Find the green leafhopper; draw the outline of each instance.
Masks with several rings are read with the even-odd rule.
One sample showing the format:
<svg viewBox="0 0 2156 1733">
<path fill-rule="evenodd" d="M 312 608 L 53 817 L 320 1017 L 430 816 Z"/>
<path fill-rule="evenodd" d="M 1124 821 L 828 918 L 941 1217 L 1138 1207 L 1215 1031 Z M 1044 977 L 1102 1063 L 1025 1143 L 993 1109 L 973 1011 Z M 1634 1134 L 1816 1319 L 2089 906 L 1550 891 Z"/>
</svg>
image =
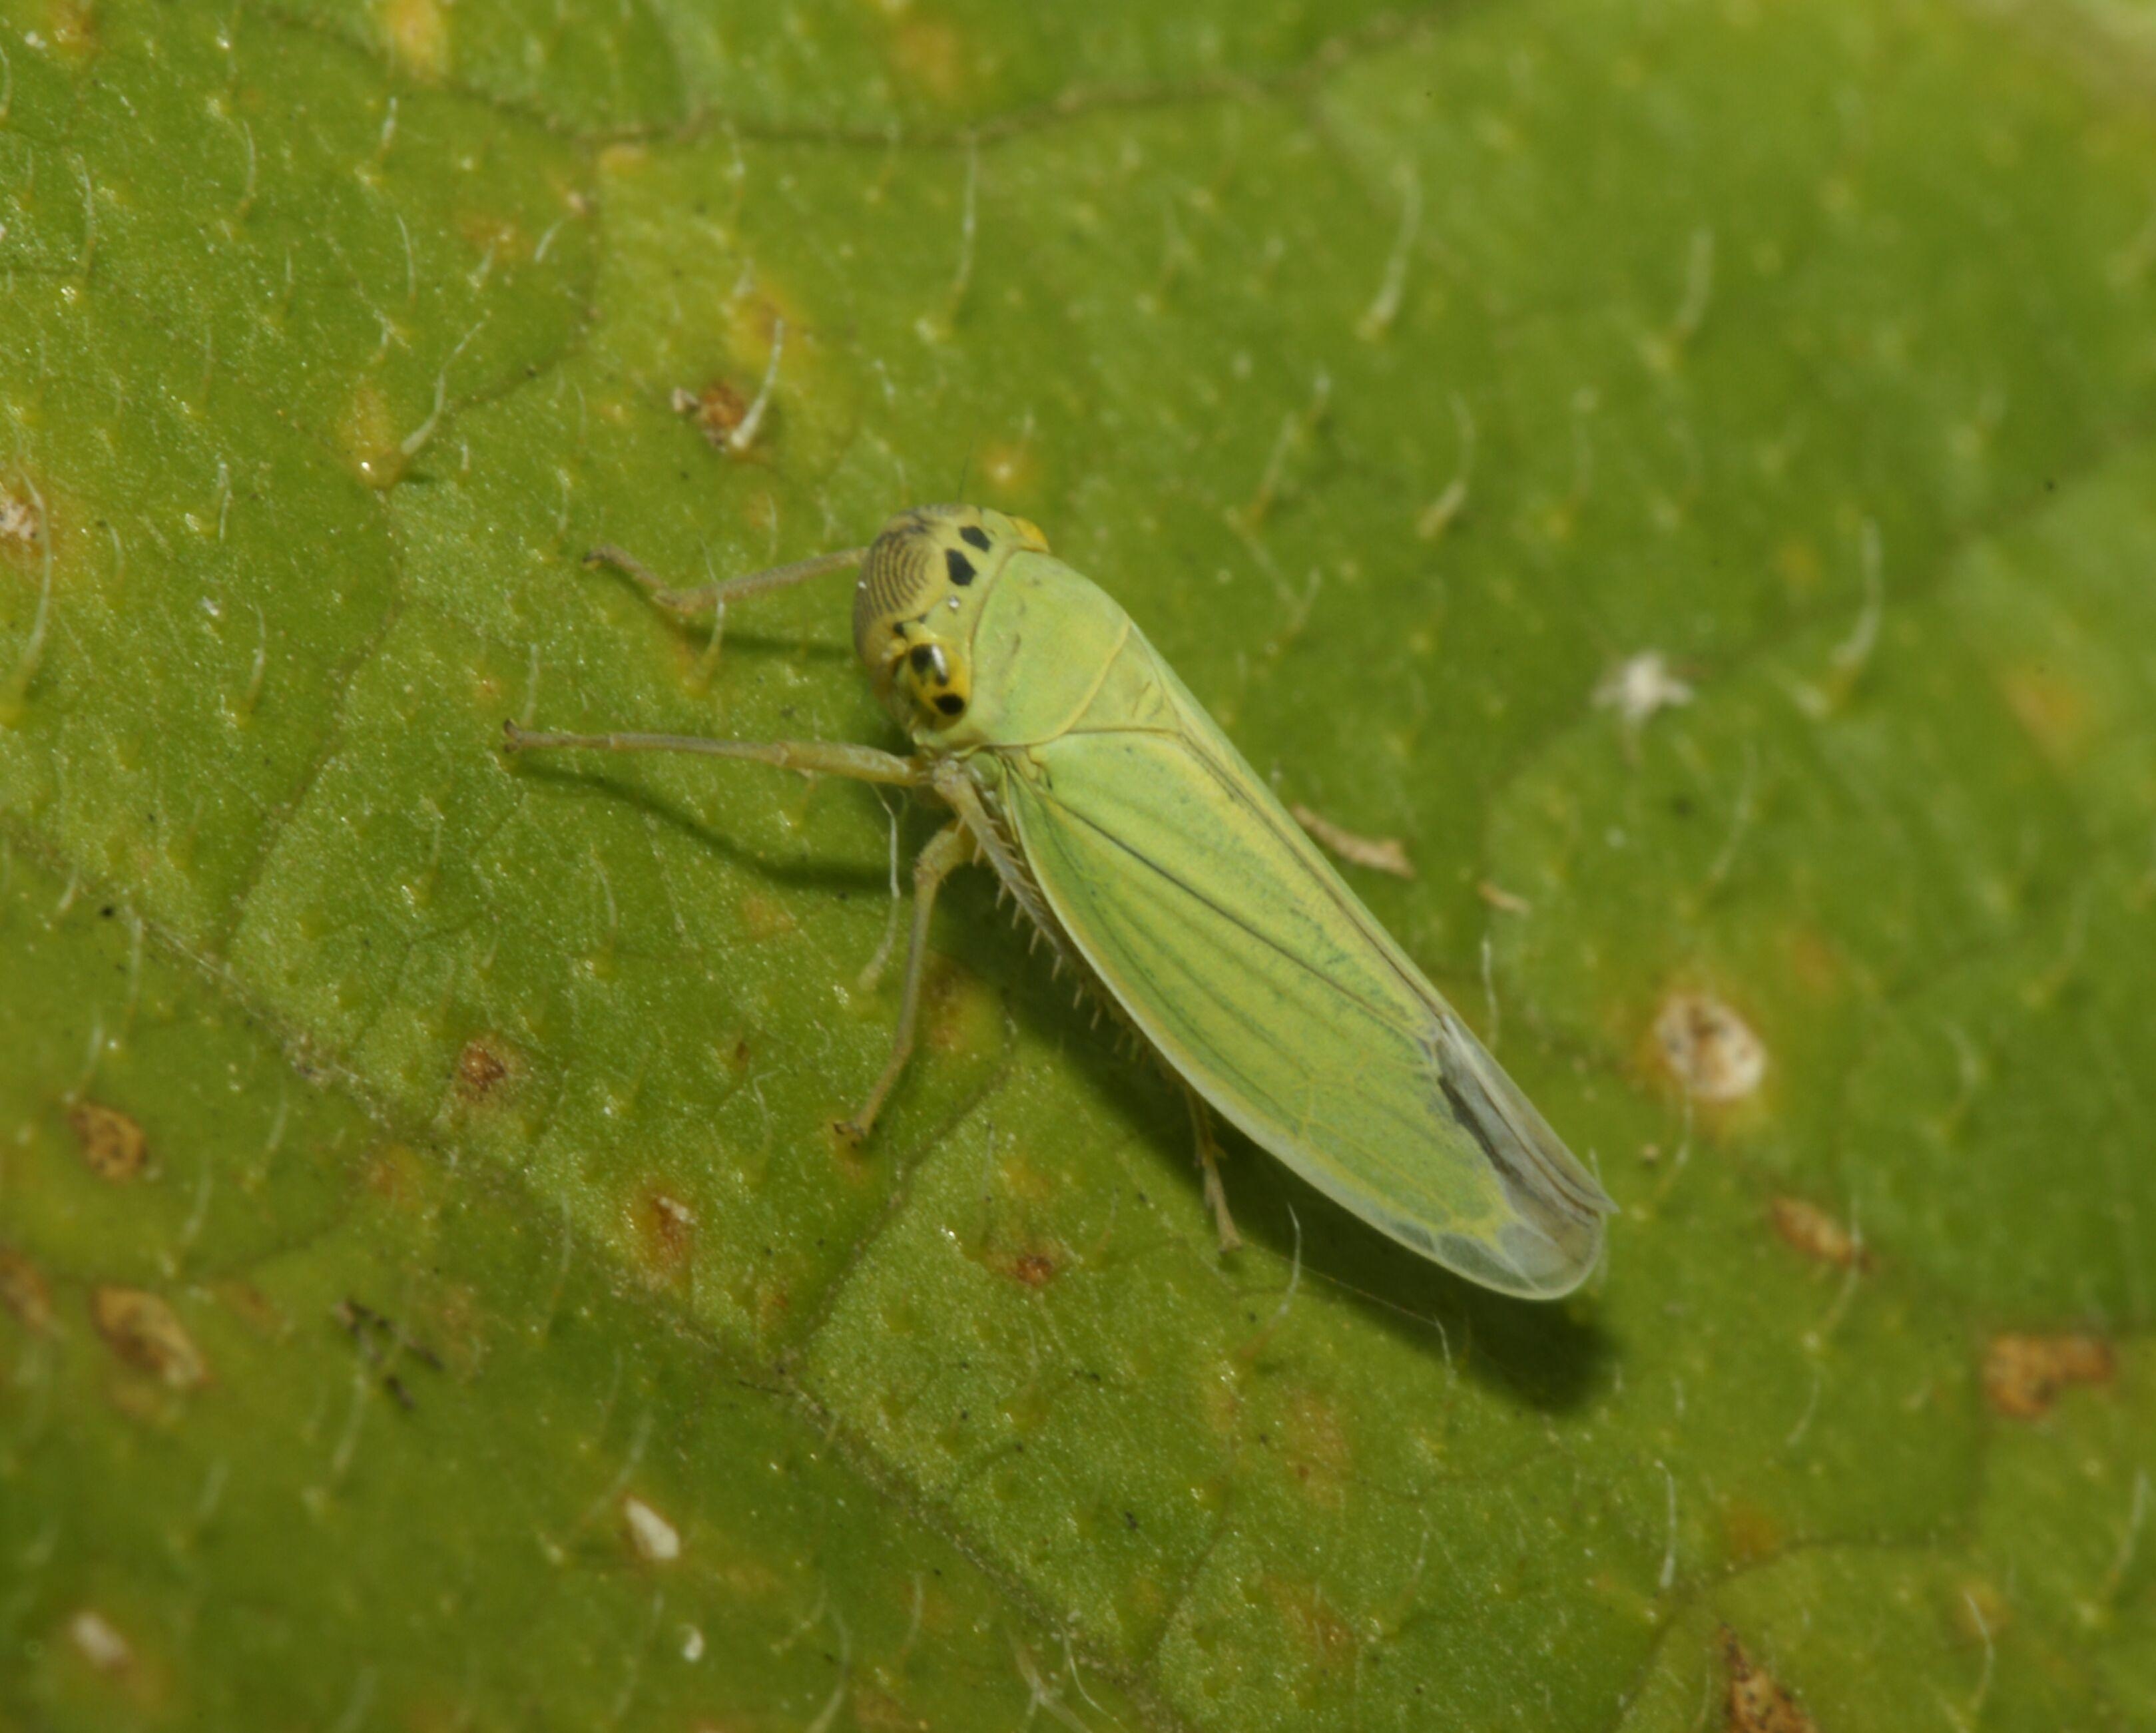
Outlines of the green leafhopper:
<svg viewBox="0 0 2156 1733">
<path fill-rule="evenodd" d="M 1187 1093 L 1223 1248 L 1237 1243 L 1215 1164 L 1209 1115 L 1216 1111 L 1306 1180 L 1378 1229 L 1471 1280 L 1512 1295 L 1546 1299 L 1571 1291 L 1594 1267 L 1609 1200 L 1449 1005 L 1379 925 L 1113 598 L 1057 558 L 1034 525 L 986 508 L 947 504 L 899 514 L 869 546 L 692 590 L 671 590 L 613 549 L 590 556 L 621 567 L 671 611 L 723 616 L 730 602 L 857 566 L 854 644 L 879 697 L 915 745 L 911 757 L 839 741 L 745 742 L 650 734 L 569 735 L 506 729 L 511 749 L 656 750 L 708 754 L 905 787 L 949 810 L 951 819 L 916 858 L 910 951 L 891 1056 L 848 1131 L 865 1137 L 912 1050 L 932 903 L 942 880 L 960 864 L 984 860 L 1066 964 L 1152 1049 Z"/>
</svg>

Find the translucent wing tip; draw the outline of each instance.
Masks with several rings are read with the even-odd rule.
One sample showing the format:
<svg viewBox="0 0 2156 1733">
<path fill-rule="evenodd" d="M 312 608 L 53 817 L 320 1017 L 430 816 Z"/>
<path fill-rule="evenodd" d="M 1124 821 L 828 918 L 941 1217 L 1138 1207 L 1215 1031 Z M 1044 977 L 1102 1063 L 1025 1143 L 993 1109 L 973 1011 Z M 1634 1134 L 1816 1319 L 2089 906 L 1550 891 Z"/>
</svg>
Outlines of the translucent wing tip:
<svg viewBox="0 0 2156 1733">
<path fill-rule="evenodd" d="M 1493 1235 L 1471 1239 L 1441 1233 L 1432 1254 L 1472 1280 L 1522 1298 L 1557 1298 L 1578 1287 L 1600 1258 L 1603 1218 L 1616 1208 L 1598 1181 L 1577 1161 L 1529 1100 L 1455 1015 L 1441 1013 L 1432 1046 L 1441 1090 L 1455 1119 L 1476 1140 L 1499 1180 L 1512 1214 Z"/>
</svg>

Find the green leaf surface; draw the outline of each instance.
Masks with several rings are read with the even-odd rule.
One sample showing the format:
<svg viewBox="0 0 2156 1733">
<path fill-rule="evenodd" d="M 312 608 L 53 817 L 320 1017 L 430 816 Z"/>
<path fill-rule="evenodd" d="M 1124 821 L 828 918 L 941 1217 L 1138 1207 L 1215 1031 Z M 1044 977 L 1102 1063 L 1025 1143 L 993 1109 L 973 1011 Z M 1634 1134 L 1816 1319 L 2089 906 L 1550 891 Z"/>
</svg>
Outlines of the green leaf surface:
<svg viewBox="0 0 2156 1733">
<path fill-rule="evenodd" d="M 2145 7 L 1633 0 L 1424 10 L 1377 3 L 294 0 L 223 8 L 4 0 L 0 36 L 0 1729 L 313 1727 L 1697 1729 L 1779 1691 L 1818 1730 L 2135 1728 L 2156 1723 L 2156 49 Z M 1217 1252 L 1173 1090 L 1090 1026 L 968 874 L 937 914 L 922 1049 L 865 1150 L 834 1137 L 886 1052 L 896 972 L 864 986 L 927 819 L 854 786 L 669 759 L 501 758 L 502 721 L 892 741 L 854 664 L 839 584 L 740 607 L 720 654 L 579 555 L 612 541 L 686 582 L 864 540 L 899 506 L 962 496 L 1024 513 L 1119 597 L 1283 795 L 1410 854 L 1413 879 L 1348 870 L 1620 1201 L 1604 1271 L 1560 1306 L 1505 1301 L 1419 1264 L 1239 1144 L 1228 1177 L 1246 1248 Z M 706 439 L 676 392 L 734 418 L 771 377 L 745 448 Z"/>
</svg>

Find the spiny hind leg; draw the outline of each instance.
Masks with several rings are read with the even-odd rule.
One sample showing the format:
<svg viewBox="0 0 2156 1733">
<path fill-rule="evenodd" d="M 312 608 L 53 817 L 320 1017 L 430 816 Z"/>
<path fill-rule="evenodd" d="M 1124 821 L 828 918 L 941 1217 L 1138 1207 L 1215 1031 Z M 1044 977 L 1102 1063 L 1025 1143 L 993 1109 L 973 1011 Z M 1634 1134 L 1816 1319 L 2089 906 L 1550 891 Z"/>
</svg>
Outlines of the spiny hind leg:
<svg viewBox="0 0 2156 1733">
<path fill-rule="evenodd" d="M 1199 1162 L 1202 1168 L 1204 1200 L 1214 1214 L 1220 1252 L 1226 1253 L 1238 1248 L 1242 1243 L 1230 1214 L 1219 1167 L 1219 1147 L 1213 1130 L 1210 1110 L 1194 1090 L 1186 1083 L 1181 1084 L 1190 1114 Z"/>
<path fill-rule="evenodd" d="M 899 1020 L 887 1064 L 864 1105 L 850 1120 L 840 1122 L 840 1132 L 857 1142 L 866 1139 L 891 1091 L 906 1065 L 915 1043 L 920 1000 L 926 969 L 928 936 L 935 899 L 945 877 L 973 858 L 971 838 L 962 823 L 955 823 L 934 836 L 916 857 L 912 871 L 915 900 Z"/>
</svg>

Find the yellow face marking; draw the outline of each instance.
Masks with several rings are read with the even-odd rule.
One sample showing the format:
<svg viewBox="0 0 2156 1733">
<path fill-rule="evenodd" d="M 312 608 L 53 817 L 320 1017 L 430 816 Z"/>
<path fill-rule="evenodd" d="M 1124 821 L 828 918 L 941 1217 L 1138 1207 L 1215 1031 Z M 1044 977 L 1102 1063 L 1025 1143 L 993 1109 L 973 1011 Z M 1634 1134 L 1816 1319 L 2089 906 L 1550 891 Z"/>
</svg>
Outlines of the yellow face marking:
<svg viewBox="0 0 2156 1733">
<path fill-rule="evenodd" d="M 982 598 L 1005 561 L 1015 551 L 1046 551 L 1045 536 L 1031 523 L 986 508 L 949 504 L 918 508 L 892 518 L 867 551 L 856 587 L 855 626 L 855 649 L 880 699 L 908 732 L 936 734 L 963 717 L 973 695 L 973 637 Z"/>
</svg>

